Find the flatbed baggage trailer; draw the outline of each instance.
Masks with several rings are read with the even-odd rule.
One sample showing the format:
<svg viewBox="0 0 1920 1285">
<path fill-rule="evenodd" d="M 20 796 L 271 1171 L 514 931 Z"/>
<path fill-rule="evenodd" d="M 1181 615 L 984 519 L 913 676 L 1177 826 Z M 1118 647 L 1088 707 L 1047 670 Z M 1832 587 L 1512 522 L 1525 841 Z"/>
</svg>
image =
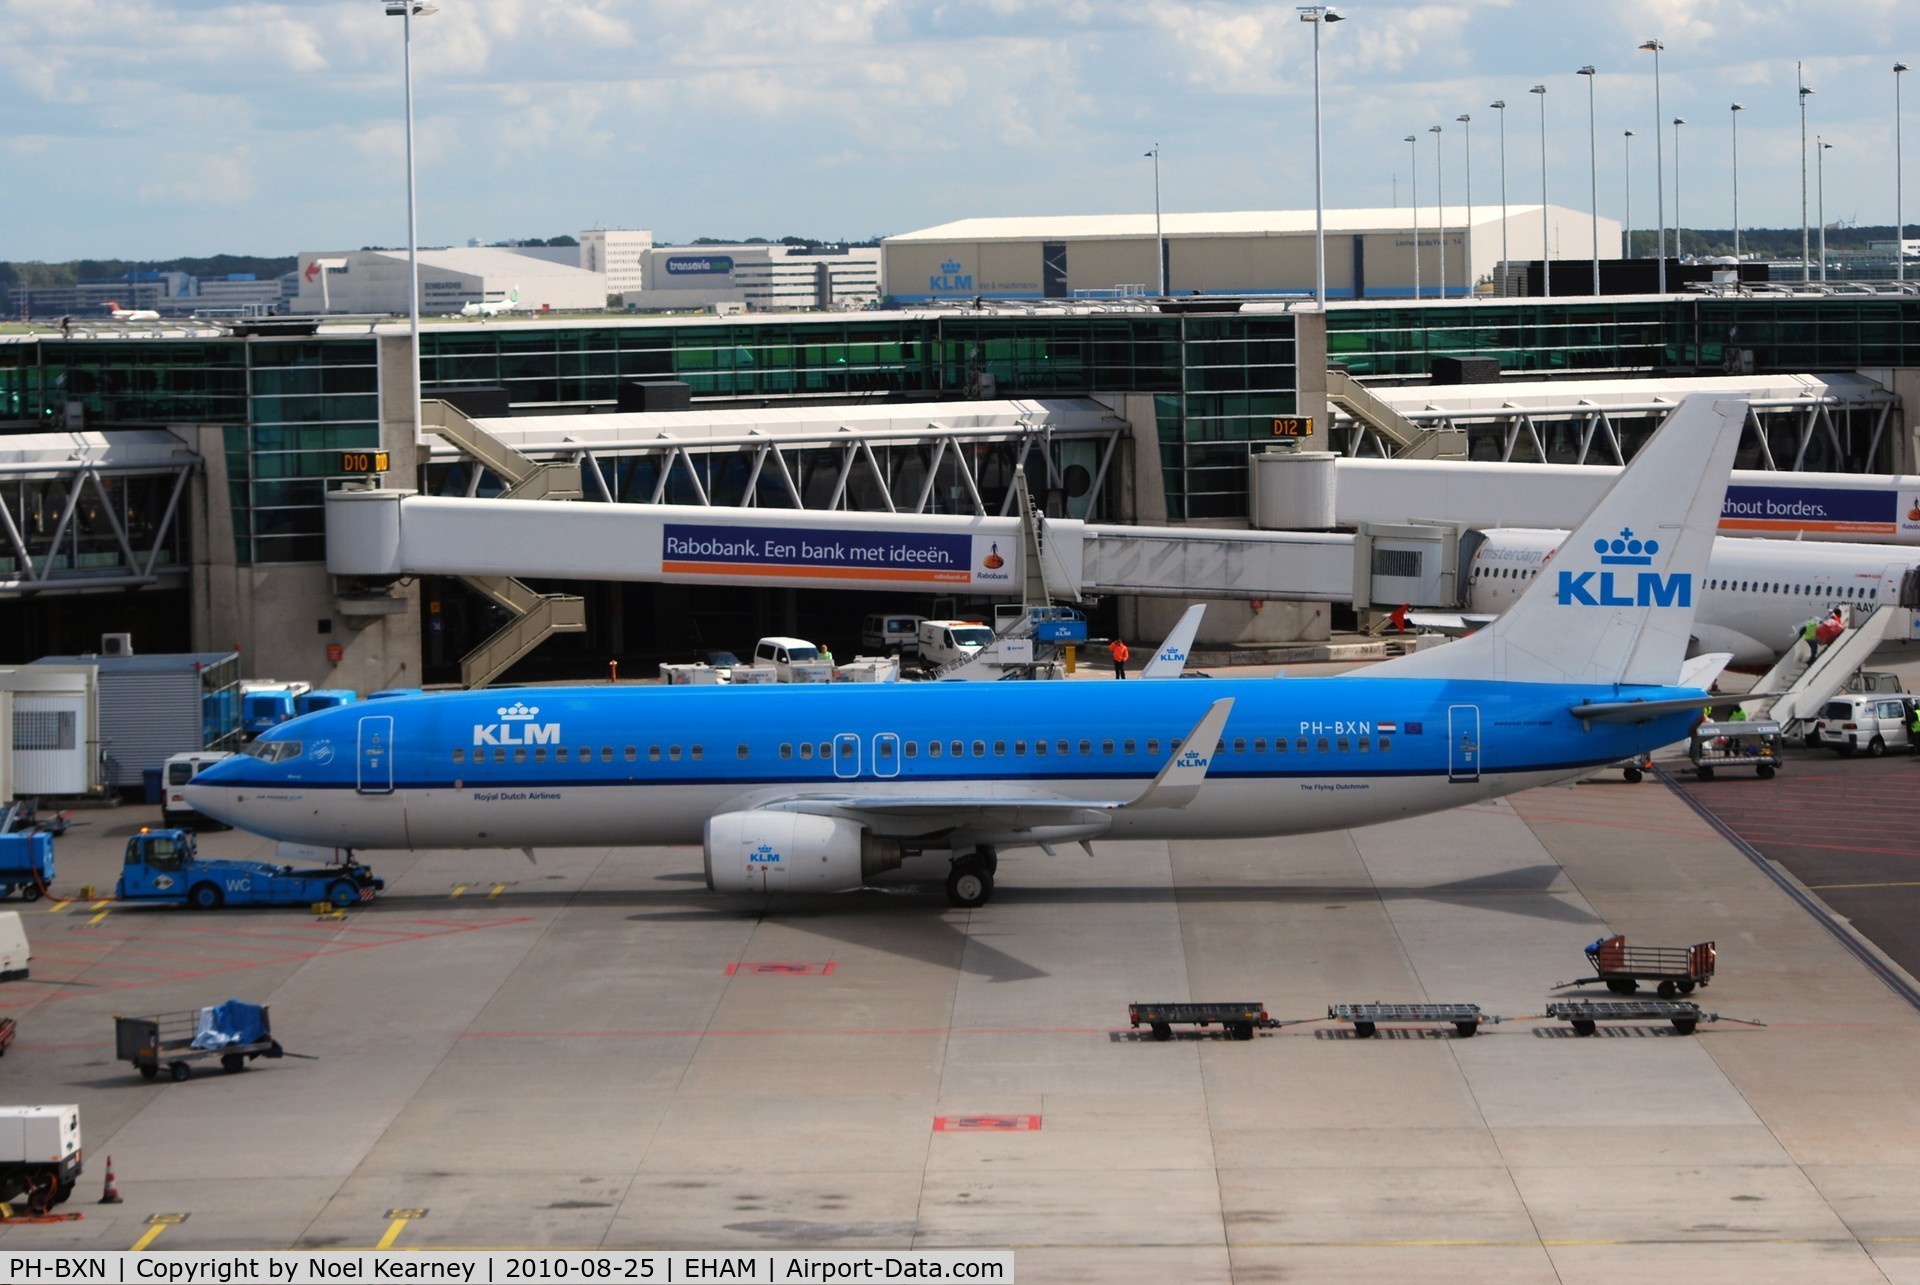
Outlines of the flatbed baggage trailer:
<svg viewBox="0 0 1920 1285">
<path fill-rule="evenodd" d="M 1631 994 L 1637 992 L 1640 982 L 1656 982 L 1659 995 L 1665 1000 L 1708 986 L 1715 972 L 1717 954 L 1715 941 L 1707 941 L 1684 947 L 1627 946 L 1625 935 L 1616 935 L 1591 943 L 1585 953 L 1596 975 L 1556 985 L 1555 990 L 1600 981 L 1616 994 Z"/>
<path fill-rule="evenodd" d="M 1131 1027 L 1148 1026 L 1154 1040 L 1163 1041 L 1173 1039 L 1173 1024 L 1188 1024 L 1203 1027 L 1218 1024 L 1229 1037 L 1238 1040 L 1251 1040 L 1256 1028 L 1280 1026 L 1284 1024 L 1269 1017 L 1262 1002 L 1219 1003 L 1167 1002 L 1167 1003 L 1129 1003 L 1129 1018 Z"/>
<path fill-rule="evenodd" d="M 163 1066 L 175 1082 L 187 1080 L 193 1071 L 190 1063 L 218 1058 L 224 1073 L 239 1072 L 247 1061 L 261 1057 L 280 1058 L 286 1055 L 283 1048 L 271 1035 L 267 1008 L 259 1008 L 259 1039 L 205 1049 L 193 1047 L 200 1025 L 201 1009 L 139 1017 L 115 1016 L 116 1057 L 131 1064 L 148 1080 L 157 1079 Z"/>
<path fill-rule="evenodd" d="M 1466 1038 L 1475 1035 L 1481 1023 L 1499 1023 L 1500 1017 L 1483 1015 L 1478 1005 L 1454 1003 L 1374 1003 L 1329 1005 L 1327 1012 L 1328 1020 L 1351 1022 L 1356 1037 L 1369 1038 L 1376 1034 L 1379 1024 L 1387 1022 L 1410 1024 L 1432 1023 L 1453 1025 L 1459 1036 Z"/>
<path fill-rule="evenodd" d="M 1600 1021 L 1669 1021 L 1680 1035 L 1691 1035 L 1700 1021 L 1720 1021 L 1718 1014 L 1703 1014 L 1698 1004 L 1688 1001 L 1612 1001 L 1575 1000 L 1550 1002 L 1546 1008 L 1546 1015 L 1550 1018 L 1569 1022 L 1577 1036 L 1593 1036 Z"/>
</svg>

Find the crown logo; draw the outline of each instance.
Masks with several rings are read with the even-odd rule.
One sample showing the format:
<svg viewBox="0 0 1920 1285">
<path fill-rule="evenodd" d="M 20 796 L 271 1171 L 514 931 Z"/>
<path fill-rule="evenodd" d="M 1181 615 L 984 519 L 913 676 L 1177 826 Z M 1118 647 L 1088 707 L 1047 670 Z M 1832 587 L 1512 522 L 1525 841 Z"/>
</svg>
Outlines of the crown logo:
<svg viewBox="0 0 1920 1285">
<path fill-rule="evenodd" d="M 521 702 L 517 701 L 510 706 L 497 708 L 497 714 L 503 721 L 526 721 L 535 718 L 539 713 L 538 707 L 530 707 Z"/>
<path fill-rule="evenodd" d="M 962 270 L 962 266 L 959 261 L 950 259 L 942 262 L 941 267 L 941 272 L 950 274 L 958 273 Z"/>
<path fill-rule="evenodd" d="M 1601 555 L 1600 562 L 1604 565 L 1650 565 L 1661 547 L 1656 540 L 1642 540 L 1635 538 L 1630 528 L 1623 528 L 1619 537 L 1609 541 L 1604 538 L 1594 541 L 1594 551 Z"/>
</svg>

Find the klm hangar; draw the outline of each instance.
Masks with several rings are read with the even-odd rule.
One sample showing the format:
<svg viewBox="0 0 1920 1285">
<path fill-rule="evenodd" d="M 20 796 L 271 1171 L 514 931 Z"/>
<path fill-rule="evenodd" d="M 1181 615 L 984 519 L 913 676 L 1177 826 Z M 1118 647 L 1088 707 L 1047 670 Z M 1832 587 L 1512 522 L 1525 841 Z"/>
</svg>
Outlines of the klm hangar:
<svg viewBox="0 0 1920 1285">
<path fill-rule="evenodd" d="M 1308 210 L 1174 214 L 1143 214 L 973 218 L 886 238 L 882 242 L 882 293 L 901 303 L 999 299 L 1051 299 L 1156 293 L 1164 279 L 1167 294 L 1311 294 L 1315 283 L 1315 211 Z M 1497 294 L 1502 260 L 1519 264 L 1545 257 L 1588 263 L 1595 255 L 1596 229 L 1600 257 L 1615 257 L 1621 238 L 1620 222 L 1559 206 L 1532 205 L 1500 207 L 1460 206 L 1325 211 L 1328 296 L 1343 299 L 1472 295 L 1483 284 Z M 1156 245 L 1164 246 L 1162 266 L 1155 265 Z"/>
</svg>

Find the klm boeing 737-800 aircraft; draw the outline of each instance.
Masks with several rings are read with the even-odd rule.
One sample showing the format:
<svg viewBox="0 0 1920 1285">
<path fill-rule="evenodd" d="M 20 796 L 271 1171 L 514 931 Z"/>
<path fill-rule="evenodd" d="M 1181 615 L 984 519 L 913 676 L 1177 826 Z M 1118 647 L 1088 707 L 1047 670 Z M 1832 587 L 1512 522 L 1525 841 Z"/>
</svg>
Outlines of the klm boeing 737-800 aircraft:
<svg viewBox="0 0 1920 1285">
<path fill-rule="evenodd" d="M 1680 407 L 1506 614 L 1469 638 L 1341 677 L 1112 684 L 1085 681 L 771 687 L 560 687 L 427 694 L 321 711 L 281 725 L 185 787 L 199 812 L 278 840 L 354 849 L 704 844 L 708 885 L 724 892 L 852 890 L 921 851 L 951 852 L 947 894 L 956 906 L 984 905 L 993 891 L 998 849 L 1110 838 L 1162 839 L 1267 836 L 1330 830 L 1431 813 L 1553 782 L 1684 737 L 1711 678 L 1679 679 L 1745 405 L 1694 396 Z"/>
</svg>

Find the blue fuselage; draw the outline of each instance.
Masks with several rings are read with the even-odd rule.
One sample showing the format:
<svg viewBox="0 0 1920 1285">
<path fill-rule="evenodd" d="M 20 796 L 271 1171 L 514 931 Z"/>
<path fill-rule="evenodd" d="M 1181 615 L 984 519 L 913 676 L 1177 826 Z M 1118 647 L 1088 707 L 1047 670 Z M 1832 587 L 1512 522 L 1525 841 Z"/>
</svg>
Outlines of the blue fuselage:
<svg viewBox="0 0 1920 1285">
<path fill-rule="evenodd" d="M 252 750 L 201 773 L 187 789 L 198 811 L 277 839 L 355 848 L 697 843 L 712 814 L 817 799 L 907 798 L 967 807 L 1023 799 L 1123 802 L 1140 794 L 1215 700 L 1235 701 L 1200 794 L 1185 807 L 1112 812 L 1111 834 L 1132 837 L 1222 837 L 1314 832 L 1427 813 L 1570 776 L 1683 738 L 1696 714 L 1671 712 L 1640 723 L 1582 723 L 1567 711 L 1587 701 L 1705 697 L 1692 689 L 1393 678 L 1023 682 L 722 688 L 653 686 L 524 688 L 400 697 L 305 715 L 271 730 Z M 956 828 L 934 817 L 927 833 Z"/>
</svg>

